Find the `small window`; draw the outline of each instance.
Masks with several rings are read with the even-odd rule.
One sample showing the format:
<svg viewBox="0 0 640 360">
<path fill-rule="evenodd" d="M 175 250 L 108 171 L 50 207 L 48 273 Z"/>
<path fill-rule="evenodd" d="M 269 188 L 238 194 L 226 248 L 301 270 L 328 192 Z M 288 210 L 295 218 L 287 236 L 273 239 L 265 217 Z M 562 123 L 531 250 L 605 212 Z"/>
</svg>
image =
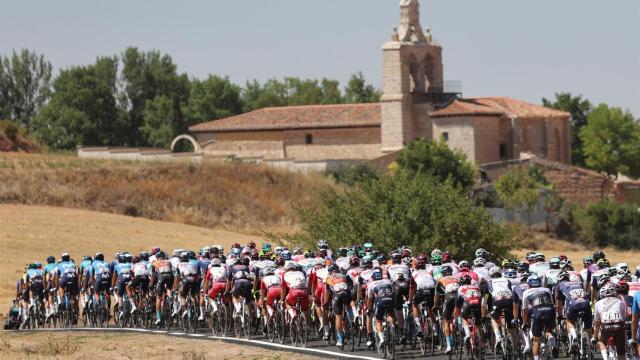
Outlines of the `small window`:
<svg viewBox="0 0 640 360">
<path fill-rule="evenodd" d="M 446 143 L 447 141 L 448 143 L 449 137 L 449 136 L 448 132 L 444 132 L 442 133 L 442 137 Z"/>
<path fill-rule="evenodd" d="M 506 144 L 502 143 L 498 145 L 500 146 L 499 147 L 500 159 L 503 160 L 507 158 Z"/>
<path fill-rule="evenodd" d="M 305 143 L 308 144 L 312 144 L 313 142 L 313 138 L 312 134 L 306 134 L 305 139 Z"/>
</svg>

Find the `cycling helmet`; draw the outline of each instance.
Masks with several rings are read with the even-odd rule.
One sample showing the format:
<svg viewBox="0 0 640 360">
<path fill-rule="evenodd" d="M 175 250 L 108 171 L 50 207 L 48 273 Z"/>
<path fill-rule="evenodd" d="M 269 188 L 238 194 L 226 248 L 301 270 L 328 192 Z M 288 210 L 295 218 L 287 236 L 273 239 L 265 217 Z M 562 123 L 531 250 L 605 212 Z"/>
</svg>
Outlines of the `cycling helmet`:
<svg viewBox="0 0 640 360">
<path fill-rule="evenodd" d="M 560 261 L 561 261 L 558 257 L 554 257 L 550 259 L 549 264 L 550 268 L 553 269 L 560 269 Z"/>
<path fill-rule="evenodd" d="M 531 274 L 528 278 L 527 280 L 527 284 L 531 287 L 533 288 L 540 287 L 542 284 L 542 282 L 540 278 L 535 274 Z"/>
<path fill-rule="evenodd" d="M 402 251 L 401 249 L 401 254 L 403 258 L 410 257 L 408 258 L 412 257 L 412 250 L 407 247 L 403 247 Z"/>
<path fill-rule="evenodd" d="M 231 255 L 235 256 L 237 257 L 241 255 L 241 249 L 239 248 L 232 248 L 231 251 Z"/>
<path fill-rule="evenodd" d="M 259 260 L 260 258 L 259 254 L 257 250 L 254 250 L 252 251 L 250 256 L 251 260 Z"/>
<path fill-rule="evenodd" d="M 265 252 L 269 252 L 273 249 L 271 249 L 271 244 L 269 243 L 263 243 L 262 247 L 262 251 Z"/>
<path fill-rule="evenodd" d="M 615 267 L 611 267 L 607 269 L 608 273 L 608 274 L 610 277 L 614 277 L 618 275 L 618 271 Z"/>
<path fill-rule="evenodd" d="M 285 250 L 283 251 L 282 251 L 281 255 L 286 261 L 290 261 L 292 257 L 292 255 L 290 251 L 289 250 Z"/>
<path fill-rule="evenodd" d="M 96 253 L 95 256 L 95 260 L 98 261 L 104 261 L 104 255 L 101 253 Z"/>
<path fill-rule="evenodd" d="M 616 296 L 616 290 L 613 286 L 609 285 L 605 285 L 607 286 L 603 286 L 599 291 L 600 297 L 602 299 L 604 298 Z"/>
<path fill-rule="evenodd" d="M 492 278 L 502 277 L 502 273 L 500 267 L 496 266 L 494 266 L 489 269 L 489 276 Z"/>
<path fill-rule="evenodd" d="M 474 267 L 484 267 L 486 264 L 486 260 L 484 258 L 480 257 L 476 257 L 476 259 L 474 259 Z"/>
<path fill-rule="evenodd" d="M 523 272 L 522 271 L 519 275 L 521 283 L 522 282 L 526 282 L 531 275 L 531 274 L 528 270 Z"/>
<path fill-rule="evenodd" d="M 602 288 L 603 287 L 611 281 L 610 277 L 607 275 L 601 275 L 598 279 L 597 281 L 598 287 Z"/>
<path fill-rule="evenodd" d="M 469 270 L 471 267 L 468 261 L 464 260 L 462 262 L 461 260 L 459 264 L 458 265 L 459 269 L 465 269 Z"/>
<path fill-rule="evenodd" d="M 117 256 L 117 262 L 120 263 L 125 263 L 126 261 L 126 259 L 125 254 L 121 253 L 120 252 Z"/>
<path fill-rule="evenodd" d="M 355 267 L 359 267 L 360 263 L 360 259 L 358 257 L 354 256 L 350 258 L 349 262 L 350 266 Z"/>
<path fill-rule="evenodd" d="M 557 282 L 559 283 L 563 281 L 570 281 L 570 275 L 568 272 L 564 271 L 560 271 L 556 276 Z"/>
<path fill-rule="evenodd" d="M 621 279 L 616 286 L 616 290 L 619 295 L 622 295 L 627 296 L 629 292 L 630 289 L 627 280 Z"/>
<path fill-rule="evenodd" d="M 287 271 L 298 270 L 298 266 L 297 263 L 290 261 L 291 262 L 287 262 L 284 268 L 286 272 Z"/>
<path fill-rule="evenodd" d="M 317 255 L 314 252 L 310 251 L 306 251 L 304 255 L 305 258 L 313 258 Z"/>
<path fill-rule="evenodd" d="M 182 249 L 174 249 L 172 253 L 173 256 L 175 257 L 179 257 L 182 252 L 184 252 L 184 250 Z"/>
<path fill-rule="evenodd" d="M 29 269 L 36 269 L 38 268 L 36 264 L 37 263 L 29 263 L 27 267 Z"/>
<path fill-rule="evenodd" d="M 450 266 L 444 266 L 441 268 L 441 272 L 443 276 L 451 276 L 453 273 L 453 268 Z"/>
<path fill-rule="evenodd" d="M 260 272 L 263 276 L 267 276 L 274 275 L 275 271 L 275 268 L 272 266 L 266 266 L 261 269 Z"/>
<path fill-rule="evenodd" d="M 320 249 L 328 249 L 329 246 L 327 241 L 323 239 L 320 239 L 317 244 L 317 248 Z"/>
<path fill-rule="evenodd" d="M 237 242 L 233 244 L 232 247 L 233 248 L 241 249 L 243 247 L 238 243 Z"/>
<path fill-rule="evenodd" d="M 188 253 L 186 252 L 184 252 L 180 254 L 180 261 L 183 262 L 187 262 L 189 259 Z"/>
<path fill-rule="evenodd" d="M 585 256 L 583 259 L 583 265 L 587 266 L 593 264 L 594 262 L 594 258 L 591 256 Z"/>
<path fill-rule="evenodd" d="M 525 262 L 520 262 L 517 266 L 517 271 L 520 272 L 524 272 L 529 270 L 529 264 Z"/>
<path fill-rule="evenodd" d="M 444 263 L 448 263 L 452 261 L 452 257 L 450 252 L 448 251 L 444 251 L 442 255 L 442 262 Z"/>
<path fill-rule="evenodd" d="M 280 256 L 276 258 L 275 262 L 276 266 L 281 267 L 285 265 L 285 259 L 281 256 Z"/>
<path fill-rule="evenodd" d="M 470 285 L 472 281 L 472 277 L 470 275 L 466 274 L 460 276 L 459 280 L 459 284 L 462 285 Z"/>
<path fill-rule="evenodd" d="M 49 256 L 46 258 L 46 262 L 49 264 L 55 263 L 55 257 L 53 256 Z"/>
<path fill-rule="evenodd" d="M 510 264 L 510 260 L 508 259 L 504 259 L 503 261 L 502 259 L 501 266 L 504 268 L 508 268 Z"/>
<path fill-rule="evenodd" d="M 67 253 L 62 253 L 61 257 L 61 261 L 64 262 L 68 262 L 70 259 L 70 255 Z"/>
<path fill-rule="evenodd" d="M 392 253 L 391 256 L 392 262 L 395 264 L 400 264 L 402 259 L 402 257 L 401 253 L 397 252 Z"/>
<path fill-rule="evenodd" d="M 439 257 L 441 260 L 442 256 L 442 251 L 438 249 L 434 249 L 431 253 L 431 257 L 433 258 L 434 257 Z"/>
<path fill-rule="evenodd" d="M 382 253 L 378 255 L 377 260 L 380 264 L 386 264 L 388 262 L 389 258 L 389 256 L 383 253 Z"/>
<path fill-rule="evenodd" d="M 330 274 L 333 273 L 339 272 L 341 271 L 339 267 L 335 264 L 333 264 L 329 266 L 328 271 Z"/>
<path fill-rule="evenodd" d="M 479 257 L 484 258 L 486 261 L 490 255 L 489 252 L 482 248 L 478 248 L 475 252 L 475 256 L 476 258 Z"/>
<path fill-rule="evenodd" d="M 417 259 L 416 264 L 416 269 L 425 269 L 426 267 L 426 260 L 424 256 L 421 256 Z"/>
<path fill-rule="evenodd" d="M 536 252 L 528 252 L 526 255 L 525 259 L 530 263 L 532 263 L 535 259 Z"/>
<path fill-rule="evenodd" d="M 518 273 L 517 272 L 516 270 L 512 269 L 507 269 L 503 272 L 503 276 L 506 278 L 513 279 L 517 278 Z"/>
<path fill-rule="evenodd" d="M 539 262 L 545 262 L 546 259 L 544 254 L 542 253 L 536 253 L 535 258 L 536 261 Z"/>
<path fill-rule="evenodd" d="M 598 249 L 593 254 L 593 260 L 597 262 L 597 261 L 601 259 L 605 259 L 606 257 L 605 253 L 602 250 Z"/>
<path fill-rule="evenodd" d="M 616 266 L 616 268 L 618 272 L 618 274 L 622 273 L 624 274 L 628 273 L 628 264 L 623 262 L 624 263 L 618 263 Z"/>
<path fill-rule="evenodd" d="M 250 249 L 255 249 L 256 247 L 256 243 L 254 241 L 250 241 L 247 243 L 247 247 L 252 248 Z"/>
<path fill-rule="evenodd" d="M 440 265 L 442 264 L 442 260 L 441 256 L 435 255 L 436 256 L 431 256 L 431 261 L 430 261 L 432 265 Z"/>
<path fill-rule="evenodd" d="M 349 249 L 344 247 L 342 247 L 338 249 L 337 253 L 339 257 L 344 257 L 348 256 Z"/>
<path fill-rule="evenodd" d="M 149 252 L 150 255 L 156 255 L 160 250 L 160 248 L 158 247 L 152 247 Z"/>
<path fill-rule="evenodd" d="M 141 252 L 140 251 L 139 256 L 142 261 L 148 261 L 149 259 L 149 254 L 146 252 Z"/>
<path fill-rule="evenodd" d="M 132 263 L 133 261 L 133 255 L 129 253 L 126 253 L 125 256 L 125 262 L 128 263 Z"/>
<path fill-rule="evenodd" d="M 211 260 L 210 265 L 212 267 L 218 267 L 222 266 L 222 263 L 220 259 L 216 258 L 215 258 Z"/>
<path fill-rule="evenodd" d="M 83 261 L 91 261 L 93 260 L 91 256 L 85 255 L 84 254 L 82 262 Z"/>
<path fill-rule="evenodd" d="M 597 261 L 597 265 L 599 269 L 602 269 L 610 267 L 610 263 L 606 258 L 602 258 L 598 260 Z"/>
<path fill-rule="evenodd" d="M 372 267 L 373 265 L 373 261 L 372 257 L 367 255 L 368 256 L 363 257 L 361 262 L 360 265 L 362 268 L 367 269 Z"/>
<path fill-rule="evenodd" d="M 133 256 L 132 260 L 133 264 L 139 263 L 141 259 L 140 258 L 139 256 Z"/>
<path fill-rule="evenodd" d="M 371 242 L 367 242 L 363 245 L 365 252 L 369 252 L 373 251 L 373 244 Z"/>
<path fill-rule="evenodd" d="M 371 278 L 374 280 L 381 280 L 383 277 L 382 269 L 380 268 L 376 268 L 372 271 Z"/>
<path fill-rule="evenodd" d="M 156 252 L 156 258 L 159 259 L 166 259 L 166 255 L 165 252 L 160 250 L 160 252 L 159 250 L 157 254 Z"/>
<path fill-rule="evenodd" d="M 568 257 L 566 255 L 562 254 L 561 254 L 559 256 L 558 254 L 558 258 L 561 260 L 559 261 L 568 261 Z"/>
</svg>

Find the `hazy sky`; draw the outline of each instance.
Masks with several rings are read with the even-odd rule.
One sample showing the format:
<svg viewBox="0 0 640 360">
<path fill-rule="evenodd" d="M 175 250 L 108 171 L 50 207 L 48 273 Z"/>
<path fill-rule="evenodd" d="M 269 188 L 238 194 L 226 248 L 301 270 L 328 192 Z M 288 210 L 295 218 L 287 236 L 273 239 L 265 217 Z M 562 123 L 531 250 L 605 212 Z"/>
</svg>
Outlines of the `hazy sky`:
<svg viewBox="0 0 640 360">
<path fill-rule="evenodd" d="M 8 54 L 12 49 L 26 47 L 45 54 L 56 68 L 93 62 L 96 56 L 118 54 L 129 44 L 144 49 L 158 49 L 171 55 L 181 71 L 201 78 L 210 73 L 228 75 L 233 81 L 241 83 L 248 79 L 290 76 L 339 79 L 343 84 L 353 72 L 362 71 L 368 80 L 380 87 L 382 82 L 381 47 L 399 21 L 398 0 L 209 0 L 205 1 L 79 0 L 0 0 L 0 54 Z M 604 102 L 632 110 L 640 118 L 640 0 L 540 0 L 530 1 L 496 0 L 421 0 L 422 27 L 431 27 L 434 38 L 444 46 L 445 79 L 462 81 L 465 97 L 506 95 L 538 103 L 542 97 L 552 97 L 554 92 L 565 91 L 581 94 L 595 102 Z"/>
</svg>

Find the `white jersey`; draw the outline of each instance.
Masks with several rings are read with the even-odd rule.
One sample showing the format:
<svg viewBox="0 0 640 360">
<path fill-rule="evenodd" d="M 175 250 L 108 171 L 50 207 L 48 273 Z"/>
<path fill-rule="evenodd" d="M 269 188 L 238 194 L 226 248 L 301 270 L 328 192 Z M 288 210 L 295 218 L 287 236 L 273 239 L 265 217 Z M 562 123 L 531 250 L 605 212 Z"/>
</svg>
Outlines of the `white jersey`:
<svg viewBox="0 0 640 360">
<path fill-rule="evenodd" d="M 227 271 L 225 267 L 221 266 L 217 266 L 215 267 L 211 267 L 209 268 L 209 272 L 212 282 L 226 282 L 227 278 Z"/>
<path fill-rule="evenodd" d="M 624 322 L 626 320 L 627 312 L 626 303 L 617 297 L 608 297 L 600 300 L 596 303 L 595 308 L 595 315 L 594 320 L 599 321 L 603 324 L 608 324 Z"/>
<path fill-rule="evenodd" d="M 480 281 L 481 282 L 485 282 L 489 280 L 490 279 L 489 272 L 487 267 L 475 267 L 471 270 L 477 274 Z"/>
<path fill-rule="evenodd" d="M 266 289 L 269 289 L 273 287 L 281 287 L 282 283 L 282 278 L 276 275 L 267 275 L 269 276 L 265 276 L 262 280 L 263 284 Z"/>
<path fill-rule="evenodd" d="M 350 266 L 348 257 L 339 257 L 335 262 L 336 265 L 343 271 L 344 271 L 348 270 Z"/>
<path fill-rule="evenodd" d="M 628 283 L 629 287 L 629 291 L 628 295 L 632 297 L 634 297 L 637 292 L 640 292 L 640 282 L 634 281 L 636 282 L 630 282 Z"/>
<path fill-rule="evenodd" d="M 557 275 L 563 270 L 559 269 L 550 269 L 546 271 L 545 271 L 542 277 L 543 281 L 543 286 L 555 286 L 557 283 Z"/>
<path fill-rule="evenodd" d="M 412 275 L 415 282 L 417 290 L 423 290 L 436 288 L 435 287 L 436 284 L 431 272 L 423 269 L 413 271 Z"/>
<path fill-rule="evenodd" d="M 148 266 L 144 263 L 143 262 L 139 262 L 135 264 L 134 264 L 132 268 L 132 272 L 134 276 L 138 277 L 149 276 L 150 274 Z"/>
<path fill-rule="evenodd" d="M 522 300 L 523 306 L 527 306 L 527 309 L 532 309 L 533 307 L 544 306 L 553 306 L 552 294 L 550 289 L 545 287 L 537 287 L 531 288 L 525 290 L 522 296 L 523 302 Z"/>
<path fill-rule="evenodd" d="M 171 257 L 170 260 L 171 264 L 174 269 L 178 267 L 177 266 L 180 262 L 180 258 L 178 257 Z"/>
<path fill-rule="evenodd" d="M 282 276 L 283 280 L 287 285 L 291 289 L 307 289 L 307 278 L 304 272 L 300 271 L 287 271 Z"/>
<path fill-rule="evenodd" d="M 402 264 L 393 264 L 388 266 L 387 271 L 389 275 L 390 280 L 395 281 L 396 281 L 402 277 L 404 277 L 405 281 L 408 281 L 411 277 L 411 272 L 410 268 L 406 265 Z"/>
<path fill-rule="evenodd" d="M 494 302 L 508 299 L 512 299 L 512 284 L 510 279 L 504 278 L 491 278 L 488 283 L 488 289 L 491 294 L 492 299 Z"/>
</svg>

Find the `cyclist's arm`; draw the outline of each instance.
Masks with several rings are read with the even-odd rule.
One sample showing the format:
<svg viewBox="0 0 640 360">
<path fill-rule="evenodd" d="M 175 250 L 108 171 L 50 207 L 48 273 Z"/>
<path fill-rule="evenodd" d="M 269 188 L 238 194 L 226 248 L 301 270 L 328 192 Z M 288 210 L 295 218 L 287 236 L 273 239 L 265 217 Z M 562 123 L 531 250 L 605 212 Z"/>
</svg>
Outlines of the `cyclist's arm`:
<svg viewBox="0 0 640 360">
<path fill-rule="evenodd" d="M 632 320 L 631 325 L 632 329 L 631 334 L 637 334 L 638 326 L 638 321 L 640 318 L 640 306 L 639 299 L 640 301 L 640 296 L 638 296 L 634 295 L 632 305 Z"/>
</svg>

